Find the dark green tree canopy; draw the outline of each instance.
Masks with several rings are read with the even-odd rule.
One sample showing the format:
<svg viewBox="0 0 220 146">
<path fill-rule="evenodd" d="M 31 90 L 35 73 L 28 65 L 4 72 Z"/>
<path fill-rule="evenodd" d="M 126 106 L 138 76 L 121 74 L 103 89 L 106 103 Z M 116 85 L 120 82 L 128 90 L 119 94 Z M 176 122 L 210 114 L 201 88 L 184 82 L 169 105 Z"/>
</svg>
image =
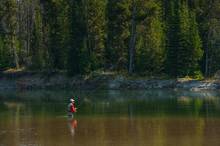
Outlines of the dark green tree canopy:
<svg viewBox="0 0 220 146">
<path fill-rule="evenodd" d="M 210 76 L 220 69 L 219 61 L 220 55 L 220 26 L 219 24 L 220 0 L 126 0 L 18 0 L 2 0 L 0 3 L 0 70 L 5 70 L 11 68 L 24 68 L 28 70 L 40 71 L 45 70 L 49 71 L 58 70 L 66 72 L 70 75 L 75 75 L 86 74 L 97 70 L 106 71 L 129 72 L 137 74 L 151 75 L 158 74 L 166 74 L 172 77 L 197 76 L 202 74 Z"/>
</svg>

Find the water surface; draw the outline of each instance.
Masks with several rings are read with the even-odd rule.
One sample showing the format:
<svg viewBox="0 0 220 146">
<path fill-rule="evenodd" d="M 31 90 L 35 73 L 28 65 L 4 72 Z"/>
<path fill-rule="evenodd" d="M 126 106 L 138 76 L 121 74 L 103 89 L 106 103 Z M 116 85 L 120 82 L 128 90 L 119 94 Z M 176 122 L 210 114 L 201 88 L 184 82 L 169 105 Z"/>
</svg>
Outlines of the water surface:
<svg viewBox="0 0 220 146">
<path fill-rule="evenodd" d="M 72 145 L 77 146 L 165 146 L 185 146 L 189 145 L 198 146 L 220 146 L 220 94 L 217 92 L 195 92 L 183 91 L 161 90 L 135 91 L 44 91 L 10 91 L 0 92 L 0 146 L 68 146 Z M 73 119 L 69 119 L 66 115 L 67 104 L 69 99 L 73 95 L 77 96 L 76 103 L 79 110 Z"/>
</svg>

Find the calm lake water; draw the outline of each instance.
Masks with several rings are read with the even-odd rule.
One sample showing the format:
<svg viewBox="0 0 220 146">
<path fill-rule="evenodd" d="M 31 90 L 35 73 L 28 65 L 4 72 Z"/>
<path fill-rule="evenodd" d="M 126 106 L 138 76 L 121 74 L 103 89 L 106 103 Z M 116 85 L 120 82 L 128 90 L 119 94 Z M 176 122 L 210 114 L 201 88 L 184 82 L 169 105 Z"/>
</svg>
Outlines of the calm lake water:
<svg viewBox="0 0 220 146">
<path fill-rule="evenodd" d="M 92 146 L 209 146 L 220 146 L 220 93 L 216 92 L 197 92 L 183 91 L 161 90 L 135 91 L 49 91 L 42 90 L 38 91 L 29 91 L 25 92 L 19 91 L 0 91 L 0 146 Z M 73 95 L 77 96 L 76 100 L 76 104 L 78 111 L 73 119 L 68 119 L 66 112 L 69 99 Z"/>
</svg>

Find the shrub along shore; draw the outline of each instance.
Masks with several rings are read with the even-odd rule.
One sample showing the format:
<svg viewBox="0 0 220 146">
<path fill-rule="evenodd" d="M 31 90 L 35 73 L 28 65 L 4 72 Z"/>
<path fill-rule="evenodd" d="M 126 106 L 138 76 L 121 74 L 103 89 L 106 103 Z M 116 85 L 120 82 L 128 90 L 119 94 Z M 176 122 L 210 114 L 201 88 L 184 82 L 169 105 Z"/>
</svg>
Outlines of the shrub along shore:
<svg viewBox="0 0 220 146">
<path fill-rule="evenodd" d="M 87 89 L 91 90 L 100 89 L 110 90 L 129 89 L 138 89 L 142 90 L 149 89 L 183 89 L 196 91 L 205 90 L 215 90 L 220 89 L 220 80 L 216 78 L 210 79 L 199 80 L 188 78 L 179 78 L 175 79 L 165 78 L 130 76 L 117 73 L 110 73 L 105 72 L 101 73 L 92 73 L 88 75 L 83 75 L 71 77 L 66 76 L 66 72 L 52 72 L 48 73 L 40 72 L 27 72 L 22 71 L 18 72 L 4 72 L 0 73 L 0 90 L 11 90 L 17 89 L 21 90 L 42 89 Z"/>
</svg>

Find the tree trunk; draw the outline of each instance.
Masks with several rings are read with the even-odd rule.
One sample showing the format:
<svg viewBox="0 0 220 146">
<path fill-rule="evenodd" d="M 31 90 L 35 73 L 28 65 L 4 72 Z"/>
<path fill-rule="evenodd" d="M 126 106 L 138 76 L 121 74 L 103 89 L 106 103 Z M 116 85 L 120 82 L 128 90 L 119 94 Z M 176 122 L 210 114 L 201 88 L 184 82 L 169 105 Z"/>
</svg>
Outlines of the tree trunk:
<svg viewBox="0 0 220 146">
<path fill-rule="evenodd" d="M 207 43 L 205 50 L 205 56 L 206 54 L 205 59 L 205 77 L 208 77 L 210 74 L 210 70 L 209 72 L 210 68 L 210 64 L 209 60 L 210 62 L 209 58 L 210 60 L 209 56 L 210 46 L 209 41 L 211 37 L 211 30 L 210 29 L 212 28 L 208 28 L 208 33 L 207 40 L 206 44 Z M 212 2 L 211 0 L 208 4 L 208 7 L 210 11 L 213 6 Z M 207 13 L 207 19 L 210 20 L 211 12 L 209 11 Z"/>
<path fill-rule="evenodd" d="M 205 63 L 205 76 L 208 77 L 208 65 L 209 67 L 208 62 L 208 47 L 204 50 L 206 50 Z"/>
<path fill-rule="evenodd" d="M 17 51 L 15 45 L 15 36 L 13 35 L 11 39 L 12 43 L 11 42 L 11 47 L 13 50 L 14 61 L 16 69 L 19 69 L 20 68 L 19 63 L 19 59 L 17 53 Z"/>
<path fill-rule="evenodd" d="M 132 74 L 134 71 L 134 57 L 135 53 L 136 37 L 136 19 L 135 21 L 136 15 L 136 5 L 134 1 L 135 0 L 133 0 L 132 4 L 133 8 L 132 13 L 131 28 L 131 34 L 129 48 L 129 74 Z"/>
</svg>

